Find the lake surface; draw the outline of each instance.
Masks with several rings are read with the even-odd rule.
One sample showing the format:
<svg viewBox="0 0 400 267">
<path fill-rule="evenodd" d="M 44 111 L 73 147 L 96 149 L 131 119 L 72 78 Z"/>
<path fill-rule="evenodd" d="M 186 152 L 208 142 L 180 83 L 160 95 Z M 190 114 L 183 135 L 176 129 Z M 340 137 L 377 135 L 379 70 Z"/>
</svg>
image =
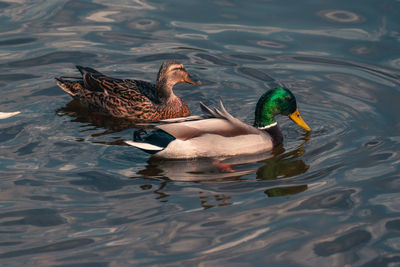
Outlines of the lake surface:
<svg viewBox="0 0 400 267">
<path fill-rule="evenodd" d="M 395 0 L 339 1 L 236 1 L 230 0 L 182 1 L 137 0 L 45 1 L 0 1 L 0 112 L 22 111 L 19 115 L 0 121 L 0 266 L 127 266 L 152 265 L 175 266 L 395 266 L 400 265 L 400 103 L 400 2 Z M 183 84 L 175 86 L 175 92 L 187 102 L 193 114 L 200 114 L 199 101 L 215 106 L 221 98 L 232 115 L 252 124 L 255 104 L 262 93 L 278 84 L 283 84 L 296 95 L 300 113 L 313 131 L 308 134 L 284 117 L 278 117 L 285 143 L 271 154 L 225 160 L 236 172 L 230 172 L 217 167 L 212 160 L 164 161 L 151 159 L 144 152 L 123 145 L 123 140 L 131 140 L 135 125 L 93 114 L 72 102 L 70 97 L 57 87 L 53 78 L 62 75 L 77 76 L 74 65 L 91 66 L 113 77 L 141 79 L 154 82 L 159 66 L 166 59 L 178 59 L 195 78 L 203 81 L 200 87 Z"/>
</svg>

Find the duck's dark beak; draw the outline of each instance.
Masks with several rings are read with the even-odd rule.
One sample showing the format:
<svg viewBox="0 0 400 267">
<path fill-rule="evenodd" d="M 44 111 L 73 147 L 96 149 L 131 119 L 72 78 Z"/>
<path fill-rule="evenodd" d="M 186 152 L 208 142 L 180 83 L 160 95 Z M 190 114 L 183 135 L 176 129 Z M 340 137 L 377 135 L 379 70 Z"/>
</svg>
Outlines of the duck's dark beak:
<svg viewBox="0 0 400 267">
<path fill-rule="evenodd" d="M 186 74 L 184 79 L 183 82 L 184 82 L 195 85 L 201 85 L 201 82 L 199 81 L 194 81 L 189 74 Z"/>
<path fill-rule="evenodd" d="M 296 111 L 289 115 L 289 118 L 302 128 L 307 131 L 308 131 L 312 130 L 310 128 L 304 121 L 301 117 L 298 110 L 296 108 Z"/>
</svg>

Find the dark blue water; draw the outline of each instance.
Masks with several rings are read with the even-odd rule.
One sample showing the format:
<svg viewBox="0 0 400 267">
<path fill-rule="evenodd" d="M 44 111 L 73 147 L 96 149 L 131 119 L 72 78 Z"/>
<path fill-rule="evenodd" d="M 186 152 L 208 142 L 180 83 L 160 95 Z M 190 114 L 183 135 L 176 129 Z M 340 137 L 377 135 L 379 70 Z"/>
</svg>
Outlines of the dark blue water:
<svg viewBox="0 0 400 267">
<path fill-rule="evenodd" d="M 390 1 L 236 1 L 230 0 L 196 1 L 95 0 L 89 1 L 0 1 L 0 112 L 22 111 L 19 115 L 0 121 L 0 266 L 101 266 L 176 265 L 233 266 L 400 266 L 400 136 L 400 19 L 400 1 Z M 212 105 L 222 99 L 230 113 L 251 124 L 255 104 L 262 93 L 277 84 L 284 84 L 296 95 L 300 112 L 312 130 L 309 135 L 285 118 L 279 118 L 284 137 L 284 145 L 272 154 L 226 160 L 236 172 L 224 172 L 208 160 L 174 161 L 156 161 L 141 151 L 123 145 L 122 140 L 131 139 L 134 128 L 129 123 L 96 116 L 76 105 L 54 82 L 53 76 L 76 75 L 75 64 L 93 67 L 111 76 L 154 81 L 159 67 L 166 59 L 176 59 L 182 62 L 191 74 L 202 81 L 202 86 L 178 85 L 174 91 L 187 102 L 194 114 L 200 114 L 199 101 Z"/>
</svg>

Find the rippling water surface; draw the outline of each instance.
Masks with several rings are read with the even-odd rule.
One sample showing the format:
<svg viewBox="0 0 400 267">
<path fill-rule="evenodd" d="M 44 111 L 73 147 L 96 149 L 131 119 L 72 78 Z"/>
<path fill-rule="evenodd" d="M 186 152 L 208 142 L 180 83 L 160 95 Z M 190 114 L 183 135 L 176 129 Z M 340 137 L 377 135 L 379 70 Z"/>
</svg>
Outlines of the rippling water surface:
<svg viewBox="0 0 400 267">
<path fill-rule="evenodd" d="M 2 266 L 113 266 L 146 265 L 264 266 L 395 266 L 400 264 L 400 181 L 399 177 L 400 123 L 400 54 L 399 1 L 235 1 L 231 0 L 185 1 L 134 0 L 48 1 L 0 1 L 0 112 L 22 111 L 20 115 L 0 120 L 0 260 Z M 199 100 L 214 106 L 221 98 L 232 115 L 252 124 L 255 103 L 262 93 L 277 84 L 284 84 L 296 94 L 301 115 L 313 130 L 308 135 L 286 118 L 278 118 L 285 137 L 284 145 L 271 154 L 225 160 L 237 172 L 230 172 L 217 167 L 211 160 L 165 161 L 150 159 L 145 153 L 123 145 L 122 140 L 130 139 L 135 126 L 125 121 L 117 121 L 93 114 L 72 102 L 70 97 L 56 86 L 53 77 L 63 75 L 76 76 L 75 64 L 90 66 L 110 75 L 154 81 L 160 64 L 167 59 L 180 60 L 192 75 L 202 81 L 202 86 L 177 85 L 175 92 L 189 104 L 193 114 L 200 114 Z"/>
</svg>

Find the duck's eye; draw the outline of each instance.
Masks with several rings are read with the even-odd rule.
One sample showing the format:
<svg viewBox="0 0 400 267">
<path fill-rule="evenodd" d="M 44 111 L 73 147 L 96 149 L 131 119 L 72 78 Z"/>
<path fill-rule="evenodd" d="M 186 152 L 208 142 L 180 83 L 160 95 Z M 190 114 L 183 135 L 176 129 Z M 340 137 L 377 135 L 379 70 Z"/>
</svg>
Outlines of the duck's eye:
<svg viewBox="0 0 400 267">
<path fill-rule="evenodd" d="M 180 70 L 185 71 L 184 67 L 177 67 L 173 69 L 171 70 L 173 71 Z"/>
</svg>

